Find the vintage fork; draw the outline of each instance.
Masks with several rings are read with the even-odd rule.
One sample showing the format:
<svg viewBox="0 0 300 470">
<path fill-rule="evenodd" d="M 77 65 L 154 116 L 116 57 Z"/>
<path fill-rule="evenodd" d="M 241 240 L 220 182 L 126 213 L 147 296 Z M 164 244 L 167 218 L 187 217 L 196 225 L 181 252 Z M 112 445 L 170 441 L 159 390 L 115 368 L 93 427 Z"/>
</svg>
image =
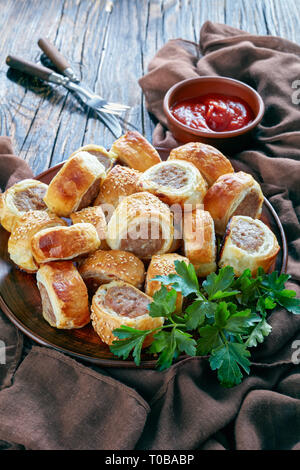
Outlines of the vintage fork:
<svg viewBox="0 0 300 470">
<path fill-rule="evenodd" d="M 47 38 L 41 38 L 38 40 L 38 44 L 41 49 L 61 73 L 67 77 L 70 81 L 74 83 L 79 84 L 80 81 L 71 67 L 68 61 L 61 53 Z M 89 106 L 93 107 L 94 109 L 99 108 L 105 109 L 115 114 L 123 112 L 129 109 L 130 107 L 126 105 L 118 103 L 109 102 L 102 97 L 89 90 L 86 86 L 82 86 L 78 89 L 77 87 L 77 92 L 82 93 L 88 101 L 85 103 Z"/>
<path fill-rule="evenodd" d="M 24 60 L 24 59 L 12 56 L 7 56 L 6 61 L 7 65 L 15 69 L 46 81 L 60 85 L 62 85 L 78 94 L 84 103 L 94 109 L 103 122 L 110 130 L 115 137 L 118 138 L 122 135 L 122 128 L 115 114 L 119 115 L 119 112 L 102 107 L 93 105 L 93 94 L 83 88 L 77 84 L 73 82 L 67 77 L 56 73 L 52 70 L 39 64 Z"/>
</svg>

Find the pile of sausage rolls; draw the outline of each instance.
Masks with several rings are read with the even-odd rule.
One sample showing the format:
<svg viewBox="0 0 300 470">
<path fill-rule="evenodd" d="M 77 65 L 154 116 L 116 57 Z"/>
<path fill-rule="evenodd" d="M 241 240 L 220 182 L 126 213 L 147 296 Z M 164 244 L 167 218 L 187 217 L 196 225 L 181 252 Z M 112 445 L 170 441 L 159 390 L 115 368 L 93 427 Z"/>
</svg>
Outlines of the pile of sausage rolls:
<svg viewBox="0 0 300 470">
<path fill-rule="evenodd" d="M 238 276 L 248 267 L 254 275 L 260 266 L 268 271 L 280 248 L 274 234 L 260 219 L 263 201 L 261 188 L 251 175 L 243 172 L 235 172 L 229 160 L 215 148 L 201 143 L 188 143 L 172 150 L 167 160 L 163 162 L 153 146 L 138 132 L 129 131 L 113 143 L 110 151 L 96 145 L 88 145 L 80 148 L 71 155 L 48 185 L 33 179 L 26 179 L 7 189 L 0 198 L 0 218 L 2 226 L 9 232 L 8 250 L 11 260 L 22 270 L 35 274 L 41 298 L 43 317 L 51 326 L 64 329 L 81 328 L 90 322 L 102 341 L 109 345 L 114 341 L 113 329 L 125 325 L 140 329 L 151 329 L 162 325 L 163 318 L 151 318 L 148 307 L 155 292 L 160 289 L 160 282 L 153 280 L 154 276 L 175 273 L 174 260 L 181 260 L 194 265 L 198 277 L 204 277 L 226 265 L 231 265 Z M 183 300 L 179 293 L 175 309 L 180 314 Z M 151 343 L 152 337 L 147 337 L 144 347 Z M 220 249 L 216 249 L 218 237 L 221 241 Z"/>
</svg>

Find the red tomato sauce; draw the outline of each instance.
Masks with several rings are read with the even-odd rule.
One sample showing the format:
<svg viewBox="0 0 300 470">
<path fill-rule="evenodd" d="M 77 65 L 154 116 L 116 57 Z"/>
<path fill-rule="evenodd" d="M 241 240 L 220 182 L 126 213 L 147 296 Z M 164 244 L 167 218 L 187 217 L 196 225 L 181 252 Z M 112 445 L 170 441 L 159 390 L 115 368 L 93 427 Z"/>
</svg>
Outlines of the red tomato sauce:
<svg viewBox="0 0 300 470">
<path fill-rule="evenodd" d="M 253 120 L 254 116 L 252 111 L 248 104 L 243 100 L 237 97 L 220 94 L 208 94 L 201 96 L 181 101 L 172 106 L 171 111 L 174 117 L 179 121 L 191 128 L 196 129 L 216 132 L 231 131 L 242 128 Z"/>
</svg>

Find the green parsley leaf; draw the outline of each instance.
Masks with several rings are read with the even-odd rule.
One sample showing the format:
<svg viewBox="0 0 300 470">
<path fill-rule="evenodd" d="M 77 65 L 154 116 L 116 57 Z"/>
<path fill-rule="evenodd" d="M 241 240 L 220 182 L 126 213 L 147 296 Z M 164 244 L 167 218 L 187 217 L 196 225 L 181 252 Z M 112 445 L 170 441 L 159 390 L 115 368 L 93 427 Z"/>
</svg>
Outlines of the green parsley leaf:
<svg viewBox="0 0 300 470">
<path fill-rule="evenodd" d="M 153 301 L 148 305 L 149 315 L 152 317 L 167 317 L 175 311 L 177 295 L 177 292 L 173 289 L 169 290 L 163 285 L 160 290 L 156 291 L 153 296 Z"/>
<path fill-rule="evenodd" d="M 223 343 L 222 342 L 220 336 L 220 331 L 218 327 L 213 325 L 207 325 L 200 328 L 199 331 L 200 337 L 197 342 L 197 355 L 206 355 L 210 353 L 214 349 Z"/>
<path fill-rule="evenodd" d="M 114 330 L 113 334 L 119 338 L 120 338 L 120 341 L 113 341 L 112 345 L 110 345 L 110 351 L 117 356 L 122 358 L 127 359 L 131 351 L 133 351 L 133 357 L 136 365 L 140 366 L 141 354 L 141 349 L 144 341 L 146 337 L 152 330 L 139 330 L 122 325 L 120 328 Z"/>
<path fill-rule="evenodd" d="M 272 329 L 272 328 L 267 322 L 264 318 L 261 322 L 257 323 L 257 324 L 253 329 L 249 335 L 247 341 L 246 339 L 245 345 L 249 347 L 256 347 L 258 343 L 262 343 L 263 342 L 265 337 L 269 335 Z"/>
<path fill-rule="evenodd" d="M 256 308 L 261 314 L 264 318 L 265 317 L 267 313 L 266 310 L 271 310 L 275 308 L 276 306 L 276 304 L 271 297 L 265 297 L 267 298 L 261 297 L 259 297 L 257 301 Z"/>
<path fill-rule="evenodd" d="M 277 303 L 285 308 L 290 312 L 294 314 L 300 314 L 300 299 L 295 298 L 296 294 L 296 292 L 291 290 L 282 290 L 282 291 L 274 293 L 274 297 Z"/>
<path fill-rule="evenodd" d="M 169 333 L 163 330 L 160 331 L 154 335 L 154 340 L 150 346 L 149 345 L 148 352 L 151 353 L 160 353 L 168 344 L 168 339 Z"/>
<path fill-rule="evenodd" d="M 164 370 L 170 367 L 172 363 L 174 358 L 176 358 L 177 354 L 176 353 L 176 348 L 175 329 L 173 328 L 171 332 L 165 332 L 164 338 L 165 342 L 165 347 L 162 349 L 157 362 L 156 365 L 159 370 Z"/>
<path fill-rule="evenodd" d="M 277 271 L 273 271 L 272 273 L 264 275 L 262 281 L 262 285 L 271 291 L 281 291 L 285 288 L 285 283 L 290 279 L 290 275 L 286 274 L 280 274 L 279 276 Z"/>
<path fill-rule="evenodd" d="M 206 316 L 206 306 L 207 302 L 203 302 L 199 300 L 197 300 L 187 307 L 186 312 L 187 313 L 186 328 L 189 330 L 197 329 L 198 327 L 204 323 Z"/>
<path fill-rule="evenodd" d="M 181 261 L 174 261 L 175 273 L 154 278 L 162 283 L 161 289 L 154 294 L 153 299 L 148 308 L 151 317 L 162 317 L 166 319 L 163 326 L 145 331 L 123 326 L 113 331 L 119 341 L 114 341 L 110 348 L 113 353 L 126 359 L 131 352 L 137 365 L 140 364 L 142 346 L 147 335 L 153 333 L 154 339 L 147 352 L 158 355 L 157 366 L 160 370 L 167 369 L 182 352 L 190 356 L 199 355 L 210 355 L 209 361 L 212 370 L 217 370 L 219 381 L 226 387 L 237 385 L 241 382 L 244 372 L 249 373 L 250 353 L 247 348 L 255 347 L 269 335 L 272 329 L 267 322 L 267 316 L 278 304 L 294 314 L 300 314 L 300 299 L 296 299 L 296 292 L 285 288 L 285 284 L 291 276 L 274 272 L 268 275 L 259 267 L 256 277 L 252 277 L 250 269 L 245 270 L 240 277 L 235 278 L 233 268 L 229 266 L 209 275 L 200 288 L 194 266 Z M 180 313 L 175 313 L 178 291 L 184 298 L 190 296 L 183 304 L 189 306 Z"/>
<path fill-rule="evenodd" d="M 217 309 L 215 315 L 215 324 L 221 329 L 225 327 L 227 323 L 227 321 L 230 315 L 229 304 L 228 305 L 225 301 L 221 302 L 217 305 Z"/>
<path fill-rule="evenodd" d="M 220 291 L 223 291 L 223 294 L 232 284 L 234 280 L 234 272 L 232 267 L 228 266 L 220 269 L 219 274 L 213 273 L 208 275 L 206 279 L 203 283 L 202 286 L 205 290 L 209 296 L 209 300 L 212 300 L 215 296 L 216 300 L 220 294 Z"/>
<path fill-rule="evenodd" d="M 197 276 L 194 267 L 191 263 L 187 264 L 183 261 L 175 260 L 174 264 L 177 274 L 170 274 L 166 276 L 157 276 L 153 279 L 160 282 L 164 285 L 172 285 L 173 289 L 182 293 L 183 296 L 185 297 L 191 294 L 199 294 L 199 284 Z"/>
<path fill-rule="evenodd" d="M 175 335 L 176 347 L 177 348 L 179 352 L 184 352 L 189 355 L 191 356 L 195 356 L 196 354 L 196 342 L 193 338 L 191 334 L 182 331 L 178 329 L 174 329 L 175 333 L 173 334 Z"/>
<path fill-rule="evenodd" d="M 253 314 L 250 308 L 245 310 L 241 311 L 235 313 L 229 317 L 225 326 L 226 331 L 234 334 L 238 334 L 247 333 L 248 329 L 256 323 L 261 322 L 261 317 L 254 313 Z"/>
</svg>

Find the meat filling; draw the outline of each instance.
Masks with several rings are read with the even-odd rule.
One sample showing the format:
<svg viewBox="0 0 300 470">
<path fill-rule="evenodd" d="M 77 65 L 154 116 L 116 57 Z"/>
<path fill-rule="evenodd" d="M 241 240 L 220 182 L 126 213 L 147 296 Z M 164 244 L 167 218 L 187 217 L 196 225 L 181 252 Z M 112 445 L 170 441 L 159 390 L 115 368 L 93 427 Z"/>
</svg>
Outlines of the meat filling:
<svg viewBox="0 0 300 470">
<path fill-rule="evenodd" d="M 247 194 L 236 209 L 232 215 L 241 215 L 248 216 L 254 218 L 256 217 L 257 211 L 258 208 L 260 203 L 260 199 L 258 194 L 256 191 L 252 190 Z"/>
<path fill-rule="evenodd" d="M 127 232 L 127 238 L 121 239 L 120 249 L 126 251 L 132 252 L 137 256 L 141 258 L 145 258 L 149 257 L 158 252 L 161 248 L 164 242 L 162 235 L 162 231 L 160 226 L 157 222 L 153 222 L 145 221 L 145 224 L 139 224 L 132 230 Z"/>
<path fill-rule="evenodd" d="M 51 324 L 49 325 L 55 326 L 56 324 L 56 319 L 52 306 L 49 296 L 46 289 L 44 285 L 40 283 L 38 283 L 38 287 L 40 292 L 42 303 L 43 315 L 46 320 Z"/>
<path fill-rule="evenodd" d="M 89 206 L 94 200 L 97 196 L 99 192 L 100 188 L 100 179 L 97 179 L 90 187 L 87 191 L 82 198 L 77 210 L 78 211 L 84 208 Z"/>
<path fill-rule="evenodd" d="M 38 186 L 34 187 L 28 188 L 27 189 L 19 192 L 15 195 L 14 200 L 14 204 L 19 211 L 39 210 L 43 210 L 47 207 L 43 199 L 45 195 L 47 188 Z"/>
<path fill-rule="evenodd" d="M 184 169 L 181 168 L 174 165 L 167 165 L 163 166 L 156 171 L 155 175 L 151 177 L 152 181 L 160 185 L 167 186 L 177 189 L 179 189 L 187 185 L 188 181 L 188 177 Z"/>
<path fill-rule="evenodd" d="M 104 154 L 97 150 L 89 150 L 88 153 L 92 155 L 97 157 L 98 161 L 104 166 L 105 170 L 107 170 L 109 169 L 111 165 L 111 161 L 108 156 Z"/>
<path fill-rule="evenodd" d="M 262 245 L 264 241 L 264 232 L 254 223 L 250 223 L 247 221 L 239 219 L 231 231 L 231 239 L 234 244 L 240 248 L 250 253 L 256 252 Z"/>
<path fill-rule="evenodd" d="M 128 317 L 133 318 L 149 313 L 147 307 L 149 302 L 148 298 L 138 292 L 130 286 L 115 286 L 108 289 L 105 298 L 104 305 L 111 309 L 119 315 Z"/>
</svg>

